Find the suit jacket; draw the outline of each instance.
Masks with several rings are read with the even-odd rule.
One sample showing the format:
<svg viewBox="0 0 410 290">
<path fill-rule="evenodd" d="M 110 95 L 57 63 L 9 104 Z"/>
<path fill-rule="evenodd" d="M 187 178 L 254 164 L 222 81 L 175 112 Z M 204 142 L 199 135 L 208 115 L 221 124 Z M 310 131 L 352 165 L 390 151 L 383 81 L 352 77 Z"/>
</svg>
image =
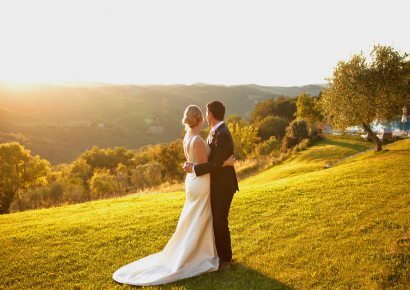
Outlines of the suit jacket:
<svg viewBox="0 0 410 290">
<path fill-rule="evenodd" d="M 224 123 L 217 128 L 210 144 L 211 152 L 208 162 L 206 163 L 195 165 L 195 174 L 199 176 L 210 173 L 211 181 L 211 195 L 233 194 L 239 189 L 235 170 L 233 166 L 222 167 L 225 160 L 230 156 L 234 154 L 234 146 L 232 137 L 228 128 Z"/>
</svg>

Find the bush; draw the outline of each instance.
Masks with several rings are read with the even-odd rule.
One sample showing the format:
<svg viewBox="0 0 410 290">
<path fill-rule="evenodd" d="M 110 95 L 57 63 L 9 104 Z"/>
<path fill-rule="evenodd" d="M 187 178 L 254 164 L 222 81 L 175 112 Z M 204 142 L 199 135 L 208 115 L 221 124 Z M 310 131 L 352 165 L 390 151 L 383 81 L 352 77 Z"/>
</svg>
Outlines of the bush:
<svg viewBox="0 0 410 290">
<path fill-rule="evenodd" d="M 302 119 L 297 119 L 299 120 L 295 120 L 290 123 L 290 136 L 297 139 L 297 143 L 298 143 L 302 140 L 308 137 L 308 125 L 306 121 Z"/>
<path fill-rule="evenodd" d="M 59 182 L 52 182 L 49 187 L 50 193 L 50 197 L 53 201 L 55 206 L 57 206 L 58 203 L 61 202 L 61 199 L 64 193 L 64 189 L 62 184 Z"/>
<path fill-rule="evenodd" d="M 256 144 L 260 141 L 260 137 L 257 136 L 257 128 L 252 126 L 248 126 L 240 127 L 240 124 L 236 124 L 230 123 L 228 127 L 232 135 L 234 146 L 235 158 L 238 160 L 242 160 L 246 158 L 252 154 L 256 148 Z"/>
<path fill-rule="evenodd" d="M 83 185 L 82 187 L 81 180 L 80 179 L 80 183 L 70 183 L 66 186 L 65 193 L 64 198 L 65 196 L 65 201 L 69 203 L 79 203 L 84 201 L 88 199 L 85 191 Z"/>
<path fill-rule="evenodd" d="M 303 150 L 306 150 L 308 146 L 309 142 L 309 139 L 303 139 L 302 141 L 293 148 L 292 153 L 294 154 Z"/>
<path fill-rule="evenodd" d="M 132 170 L 131 180 L 135 187 L 140 189 L 154 187 L 159 185 L 163 182 L 161 173 L 164 169 L 163 165 L 157 162 L 147 164 L 138 166 Z"/>
<path fill-rule="evenodd" d="M 277 138 L 275 139 L 280 139 L 284 137 L 286 133 L 286 129 L 289 125 L 289 123 L 286 119 L 276 116 L 268 116 L 262 120 L 258 122 L 257 122 L 255 126 L 258 127 L 258 135 L 261 139 L 263 141 L 269 140 L 270 136 L 274 136 Z"/>
<path fill-rule="evenodd" d="M 289 127 L 287 129 L 287 133 L 285 137 L 284 137 L 282 141 L 282 145 L 280 151 L 283 152 L 287 152 L 288 149 L 291 149 L 301 142 L 302 140 L 307 138 L 309 137 L 308 126 L 307 122 L 306 121 L 302 119 L 298 119 L 291 122 Z"/>
<path fill-rule="evenodd" d="M 256 155 L 267 155 L 271 154 L 274 150 L 277 150 L 279 143 L 275 136 L 271 136 L 268 140 L 259 144 L 258 145 L 255 150 Z"/>
<path fill-rule="evenodd" d="M 309 144 L 311 144 L 315 142 L 316 140 L 320 140 L 322 138 L 317 136 L 319 130 L 322 130 L 322 135 L 323 135 L 325 130 L 317 126 L 317 125 L 313 123 L 308 125 L 308 134 Z"/>
<path fill-rule="evenodd" d="M 287 152 L 288 149 L 291 149 L 298 144 L 298 139 L 290 136 L 285 136 L 282 140 L 282 145 L 280 149 L 281 152 Z"/>
<path fill-rule="evenodd" d="M 274 165 L 278 164 L 284 161 L 288 156 L 288 154 L 284 153 L 280 153 L 271 160 L 271 164 Z"/>
</svg>

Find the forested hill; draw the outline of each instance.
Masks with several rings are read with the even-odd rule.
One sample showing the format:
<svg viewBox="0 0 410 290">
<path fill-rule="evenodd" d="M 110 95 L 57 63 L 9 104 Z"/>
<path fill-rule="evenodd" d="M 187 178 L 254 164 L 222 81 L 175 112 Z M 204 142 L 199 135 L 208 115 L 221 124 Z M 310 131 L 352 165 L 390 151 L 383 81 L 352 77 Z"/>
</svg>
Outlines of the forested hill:
<svg viewBox="0 0 410 290">
<path fill-rule="evenodd" d="M 296 86 L 290 87 L 270 86 L 248 85 L 248 87 L 255 88 L 262 91 L 268 92 L 273 94 L 287 96 L 289 97 L 298 96 L 303 93 L 309 94 L 311 96 L 317 96 L 321 90 L 322 87 L 326 87 L 328 85 L 325 84 L 321 85 L 314 85 Z"/>
<path fill-rule="evenodd" d="M 267 98 L 276 98 L 280 95 L 266 89 L 276 87 L 261 87 L 254 85 L 228 86 L 219 86 L 202 84 L 192 85 L 154 85 L 146 86 L 124 85 L 113 85 L 101 83 L 90 83 L 76 87 L 74 83 L 62 85 L 33 85 L 19 86 L 0 81 L 0 143 L 16 141 L 23 145 L 34 154 L 50 161 L 52 165 L 71 162 L 87 149 L 97 146 L 101 148 L 111 148 L 123 146 L 129 149 L 136 149 L 146 145 L 172 141 L 180 137 L 183 128 L 181 121 L 184 109 L 191 104 L 196 104 L 204 110 L 207 102 L 217 100 L 223 101 L 227 108 L 227 116 L 234 114 L 247 118 L 257 102 Z M 291 95 L 283 91 L 282 95 Z"/>
</svg>

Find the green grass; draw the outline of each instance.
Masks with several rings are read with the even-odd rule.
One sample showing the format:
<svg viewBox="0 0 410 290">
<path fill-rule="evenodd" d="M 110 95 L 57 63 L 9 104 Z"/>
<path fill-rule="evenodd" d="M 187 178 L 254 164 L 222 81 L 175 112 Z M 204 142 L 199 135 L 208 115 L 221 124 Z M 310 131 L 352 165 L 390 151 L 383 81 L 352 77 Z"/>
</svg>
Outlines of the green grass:
<svg viewBox="0 0 410 290">
<path fill-rule="evenodd" d="M 230 214 L 230 224 L 235 262 L 231 271 L 219 271 L 161 286 L 147 287 L 143 289 L 406 289 L 410 282 L 410 189 L 410 140 L 400 141 L 377 153 L 369 152 L 340 163 L 329 169 L 318 170 L 325 165 L 351 154 L 366 149 L 369 143 L 345 139 L 332 139 L 317 144 L 281 165 L 270 169 L 240 184 L 240 191 L 235 195 Z M 110 277 L 116 269 L 130 262 L 161 250 L 173 233 L 185 199 L 184 192 L 129 197 L 0 216 L 0 255 L 2 263 L 0 289 L 133 289 L 134 287 L 115 283 Z M 286 172 L 286 166 L 295 168 Z"/>
<path fill-rule="evenodd" d="M 257 175 L 247 179 L 240 183 L 243 186 L 263 183 L 299 175 L 319 170 L 323 170 L 325 166 L 339 160 L 374 147 L 374 143 L 363 140 L 357 140 L 345 138 L 329 137 L 317 142 L 307 150 L 300 152 L 286 160 L 281 164 L 273 167 Z"/>
</svg>

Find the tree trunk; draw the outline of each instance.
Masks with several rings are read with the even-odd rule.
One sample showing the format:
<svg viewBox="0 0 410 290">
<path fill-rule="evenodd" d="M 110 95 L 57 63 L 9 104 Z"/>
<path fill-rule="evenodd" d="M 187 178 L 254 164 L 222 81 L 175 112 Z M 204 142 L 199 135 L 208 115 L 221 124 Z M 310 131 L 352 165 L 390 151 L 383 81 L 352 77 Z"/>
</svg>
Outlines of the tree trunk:
<svg viewBox="0 0 410 290">
<path fill-rule="evenodd" d="M 382 145 L 380 140 L 378 136 L 371 130 L 370 125 L 364 124 L 363 123 L 363 127 L 368 133 L 372 138 L 376 145 L 376 147 L 375 151 L 377 152 L 382 150 Z"/>
<path fill-rule="evenodd" d="M 118 180 L 117 181 L 117 182 L 119 190 L 119 196 L 123 195 L 122 194 L 122 192 L 120 184 Z"/>
<path fill-rule="evenodd" d="M 15 191 L 17 195 L 19 209 L 21 213 L 22 211 L 21 202 L 19 196 L 18 188 L 16 188 L 16 191 Z"/>
<path fill-rule="evenodd" d="M 172 185 L 169 174 L 168 175 L 168 170 L 166 169 L 167 180 L 168 180 L 170 187 Z"/>
<path fill-rule="evenodd" d="M 90 185 L 89 187 L 88 181 L 86 185 L 86 190 L 88 194 L 89 200 L 90 201 L 92 201 L 91 192 Z"/>
</svg>

